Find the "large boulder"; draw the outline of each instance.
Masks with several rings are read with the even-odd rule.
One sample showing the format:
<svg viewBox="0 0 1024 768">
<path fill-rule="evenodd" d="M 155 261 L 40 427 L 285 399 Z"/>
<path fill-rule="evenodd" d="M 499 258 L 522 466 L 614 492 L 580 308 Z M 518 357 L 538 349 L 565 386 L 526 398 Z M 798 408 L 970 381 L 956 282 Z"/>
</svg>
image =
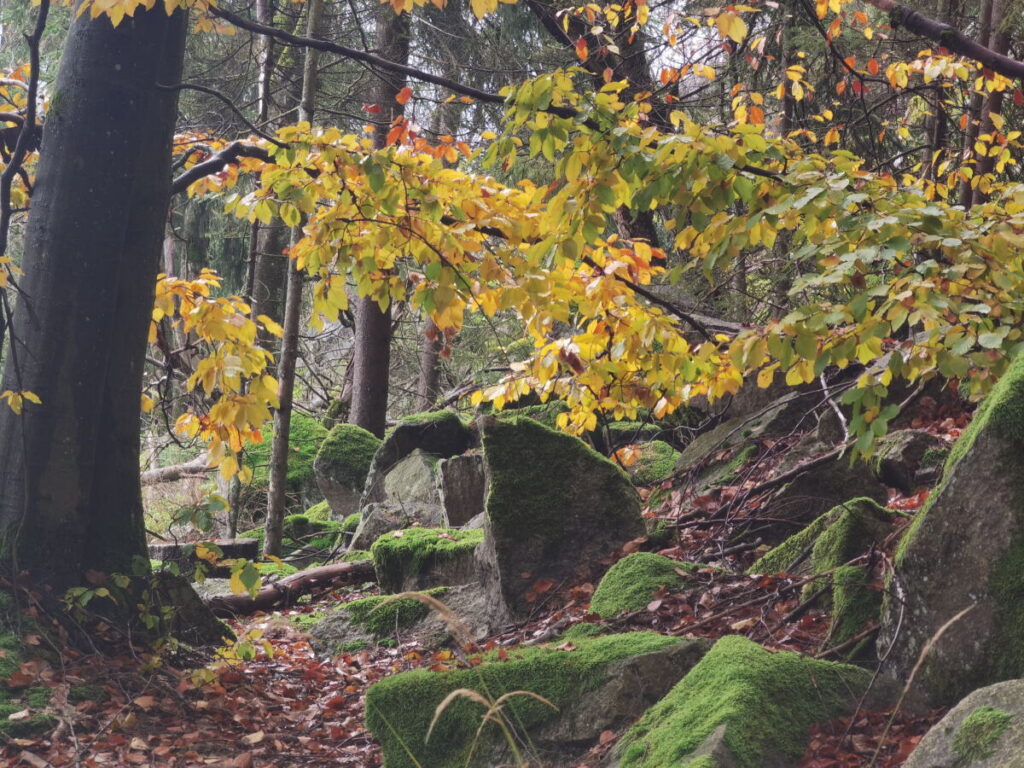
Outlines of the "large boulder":
<svg viewBox="0 0 1024 768">
<path fill-rule="evenodd" d="M 544 583 L 547 589 L 591 576 L 599 561 L 620 549 L 625 542 L 644 534 L 639 497 L 625 472 L 576 438 L 550 429 L 528 418 L 500 420 L 485 416 L 479 422 L 489 489 L 485 513 L 484 542 L 478 551 L 482 581 L 497 601 L 503 601 L 514 615 L 527 616 L 539 593 L 537 586 Z"/>
<path fill-rule="evenodd" d="M 995 682 L 1024 676 L 1024 572 L 1024 356 L 1019 356 L 993 389 L 950 454 L 942 481 L 905 535 L 897 551 L 891 592 L 900 599 L 886 599 L 879 645 L 889 649 L 882 670 L 897 679 L 906 679 L 927 645 L 929 649 L 915 677 L 915 691 L 928 705 L 950 705 L 975 689 Z M 970 613 L 949 625 L 939 636 L 940 629 L 966 608 Z"/>
<path fill-rule="evenodd" d="M 375 435 L 353 424 L 340 424 L 332 428 L 321 445 L 313 465 L 314 476 L 318 486 L 330 506 L 334 520 L 341 520 L 359 511 L 360 500 L 374 456 L 381 442 Z"/>
<path fill-rule="evenodd" d="M 903 768 L 1024 768 L 1024 680 L 1012 680 L 985 687 L 974 692 L 952 709 L 941 721 L 931 728 L 905 763 Z"/>
<path fill-rule="evenodd" d="M 489 767 L 513 763 L 506 738 L 494 723 L 482 724 L 485 708 L 467 696 L 456 697 L 439 715 L 428 742 L 426 735 L 439 705 L 455 690 L 474 691 L 493 702 L 510 693 L 502 709 L 520 744 L 529 744 L 523 757 L 533 764 L 556 768 L 574 765 L 580 755 L 596 744 L 605 730 L 622 730 L 662 696 L 697 663 L 709 646 L 706 640 L 673 638 L 646 632 L 604 636 L 555 647 L 545 646 L 508 651 L 502 661 L 492 654 L 484 664 L 472 668 L 444 671 L 416 670 L 387 677 L 371 686 L 367 694 L 367 726 L 381 743 L 387 768 L 411 768 L 418 765 L 434 768 Z"/>
<path fill-rule="evenodd" d="M 362 504 L 386 501 L 385 478 L 400 461 L 417 450 L 441 459 L 464 453 L 474 443 L 473 433 L 453 411 L 439 411 L 409 416 L 401 421 L 388 433 L 375 454 L 367 478 Z"/>
<path fill-rule="evenodd" d="M 665 768 L 683 766 L 706 768 L 793 768 L 805 751 L 810 727 L 852 712 L 872 680 L 869 672 L 855 667 L 812 659 L 792 652 L 772 653 L 738 635 L 721 638 L 699 664 L 625 734 L 613 753 L 612 764 L 620 768 Z"/>
<path fill-rule="evenodd" d="M 438 474 L 439 458 L 417 448 L 402 458 L 376 482 L 374 496 L 379 501 L 367 502 L 364 496 L 360 522 L 352 537 L 351 548 L 367 548 L 384 533 L 416 525 L 431 527 L 447 527 L 448 523 L 442 503 Z"/>
</svg>

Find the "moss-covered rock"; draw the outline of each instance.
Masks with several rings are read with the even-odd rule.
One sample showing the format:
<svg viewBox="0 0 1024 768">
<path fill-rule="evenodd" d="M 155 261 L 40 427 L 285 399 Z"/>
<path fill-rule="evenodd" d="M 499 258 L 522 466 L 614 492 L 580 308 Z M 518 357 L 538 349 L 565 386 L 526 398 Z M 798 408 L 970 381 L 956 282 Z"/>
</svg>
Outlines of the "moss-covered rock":
<svg viewBox="0 0 1024 768">
<path fill-rule="evenodd" d="M 323 501 L 319 502 L 306 510 L 303 514 L 310 520 L 319 521 L 331 520 L 331 508 L 326 499 Z"/>
<path fill-rule="evenodd" d="M 354 513 L 344 518 L 340 530 L 345 533 L 354 533 L 358 527 L 361 517 L 360 513 Z"/>
<path fill-rule="evenodd" d="M 832 576 L 832 614 L 830 632 L 830 645 L 839 645 L 857 636 L 872 622 L 878 622 L 882 601 L 882 592 L 871 588 L 870 575 L 865 567 L 852 565 L 838 568 Z M 841 659 L 849 662 L 873 664 L 877 662 L 873 640 L 866 638 L 844 653 Z"/>
<path fill-rule="evenodd" d="M 412 597 L 393 598 L 388 596 L 369 597 L 343 604 L 328 612 L 308 614 L 300 620 L 302 628 L 310 632 L 312 645 L 319 651 L 333 654 L 353 647 L 357 642 L 369 647 L 396 637 L 406 640 L 406 634 L 425 619 L 431 612 L 431 601 L 441 600 L 448 591 L 444 586 L 416 593 L 423 599 Z"/>
<path fill-rule="evenodd" d="M 474 554 L 483 539 L 483 530 L 437 529 L 412 528 L 385 534 L 370 547 L 380 588 L 387 594 L 438 586 L 453 586 L 475 580 Z"/>
<path fill-rule="evenodd" d="M 314 460 L 321 444 L 327 436 L 327 430 L 314 419 L 301 413 L 293 412 L 290 425 L 286 489 L 287 508 L 290 512 L 299 513 L 322 500 L 322 495 L 317 486 L 313 469 Z M 245 463 L 253 469 L 253 478 L 251 483 L 243 489 L 243 505 L 257 509 L 266 502 L 266 491 L 269 480 L 269 467 L 272 439 L 268 435 L 262 443 L 247 448 L 244 458 Z"/>
<path fill-rule="evenodd" d="M 958 704 L 930 729 L 906 762 L 903 768 L 1018 768 L 1024 764 L 1024 680 L 1013 680 L 978 689 Z"/>
<path fill-rule="evenodd" d="M 527 614 L 536 596 L 532 588 L 540 579 L 560 584 L 582 575 L 629 540 L 644 534 L 639 497 L 625 472 L 574 437 L 548 429 L 537 422 L 525 418 L 503 421 L 485 417 L 479 421 L 489 485 L 484 524 L 485 538 L 479 554 L 485 587 L 514 614 Z"/>
<path fill-rule="evenodd" d="M 500 419 L 504 419 L 520 417 L 527 417 L 533 419 L 550 428 L 556 429 L 558 416 L 569 411 L 568 405 L 562 400 L 551 399 L 545 403 L 526 405 L 517 408 L 515 404 L 510 404 L 503 410 L 494 414 Z"/>
<path fill-rule="evenodd" d="M 773 574 L 783 572 L 802 576 L 824 572 L 844 564 L 858 555 L 865 553 L 873 545 L 881 543 L 890 533 L 897 515 L 870 498 L 861 497 L 849 500 L 833 508 L 757 560 L 749 569 L 750 573 Z M 815 591 L 823 585 L 819 584 L 810 591 Z"/>
<path fill-rule="evenodd" d="M 663 589 L 667 592 L 678 591 L 686 584 L 685 573 L 695 570 L 698 566 L 651 553 L 633 553 L 620 560 L 612 566 L 601 580 L 591 599 L 590 610 L 605 619 L 623 613 L 643 610 L 651 601 L 655 592 Z"/>
<path fill-rule="evenodd" d="M 971 690 L 990 683 L 1024 676 L 1024 552 L 1024 354 L 1016 359 L 979 408 L 972 422 L 951 450 L 942 483 L 916 518 L 897 549 L 895 576 L 902 590 L 899 603 L 886 601 L 879 644 L 890 648 L 883 669 L 892 677 L 905 680 L 927 644 L 931 647 L 916 677 L 915 689 L 932 705 L 949 705 Z M 938 630 L 960 611 L 970 608 L 972 612 L 950 626 L 933 642 Z"/>
<path fill-rule="evenodd" d="M 771 653 L 740 636 L 731 636 L 720 639 L 699 664 L 628 731 L 616 748 L 617 765 L 623 768 L 670 768 L 691 764 L 696 758 L 711 758 L 705 763 L 716 768 L 734 765 L 743 768 L 791 768 L 805 751 L 810 727 L 852 711 L 870 682 L 870 673 L 855 667 L 814 660 L 791 652 Z"/>
<path fill-rule="evenodd" d="M 621 729 L 668 690 L 705 653 L 707 641 L 675 639 L 651 633 L 632 633 L 580 640 L 573 650 L 539 647 L 510 651 L 506 661 L 493 660 L 474 668 L 440 672 L 417 670 L 388 677 L 373 685 L 367 693 L 367 726 L 381 742 L 387 768 L 410 768 L 417 765 L 445 768 L 468 766 L 483 768 L 506 763 L 507 745 L 495 725 L 485 725 L 478 743 L 473 743 L 485 709 L 464 697 L 454 700 L 438 718 L 429 742 L 424 739 L 437 707 L 454 689 L 469 689 L 493 700 L 516 691 L 528 691 L 543 697 L 556 708 L 528 696 L 513 696 L 504 707 L 512 727 L 519 737 L 533 746 L 523 757 L 533 764 L 555 767 L 574 764 L 573 760 L 597 741 L 602 731 Z"/>
<path fill-rule="evenodd" d="M 367 430 L 352 424 L 339 424 L 330 430 L 316 455 L 313 467 L 316 482 L 330 506 L 334 518 L 340 520 L 358 511 L 360 501 L 375 454 L 382 442 Z"/>
<path fill-rule="evenodd" d="M 667 478 L 672 474 L 680 453 L 667 443 L 658 439 L 642 444 L 640 454 L 636 461 L 626 469 L 636 485 L 641 486 L 651 485 Z"/>
</svg>

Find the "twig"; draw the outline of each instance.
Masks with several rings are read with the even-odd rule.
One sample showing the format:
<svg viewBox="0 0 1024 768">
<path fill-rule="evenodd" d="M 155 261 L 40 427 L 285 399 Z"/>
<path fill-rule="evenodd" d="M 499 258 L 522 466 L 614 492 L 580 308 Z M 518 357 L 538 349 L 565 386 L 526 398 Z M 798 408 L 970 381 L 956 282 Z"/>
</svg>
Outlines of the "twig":
<svg viewBox="0 0 1024 768">
<path fill-rule="evenodd" d="M 863 631 L 845 641 L 820 652 L 814 655 L 814 659 L 821 659 L 844 651 L 870 636 L 878 631 L 880 627 L 877 622 L 872 622 Z"/>
</svg>

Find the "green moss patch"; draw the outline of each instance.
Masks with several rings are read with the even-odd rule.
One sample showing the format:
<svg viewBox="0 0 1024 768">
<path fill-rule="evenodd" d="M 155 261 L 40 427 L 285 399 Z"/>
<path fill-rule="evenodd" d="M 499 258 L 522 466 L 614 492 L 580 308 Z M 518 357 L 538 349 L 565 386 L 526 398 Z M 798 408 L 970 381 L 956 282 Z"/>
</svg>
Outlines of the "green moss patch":
<svg viewBox="0 0 1024 768">
<path fill-rule="evenodd" d="M 303 514 L 287 515 L 283 520 L 282 553 L 285 558 L 301 549 L 316 550 L 327 553 L 336 546 L 339 535 L 343 529 L 344 523 L 330 520 L 314 520 Z M 262 527 L 239 533 L 240 537 L 257 539 L 260 544 L 260 551 L 264 548 L 265 532 Z"/>
<path fill-rule="evenodd" d="M 367 430 L 352 424 L 339 424 L 332 428 L 323 441 L 316 456 L 316 461 L 330 468 L 330 473 L 332 480 L 355 490 L 361 490 L 364 485 L 375 454 L 380 445 L 380 440 Z"/>
<path fill-rule="evenodd" d="M 869 575 L 866 568 L 858 566 L 845 566 L 837 569 L 833 575 L 832 600 L 832 622 L 830 636 L 831 644 L 838 645 L 854 637 L 866 628 L 869 623 L 878 620 L 882 603 L 882 592 L 871 589 Z M 844 657 L 846 661 L 874 661 L 874 654 L 867 651 L 873 648 L 873 641 L 866 639 L 847 652 Z"/>
<path fill-rule="evenodd" d="M 637 655 L 661 650 L 681 642 L 677 639 L 646 632 L 604 636 L 579 642 L 575 650 L 560 650 L 546 646 L 510 651 L 508 660 L 486 663 L 474 668 L 445 671 L 413 670 L 388 677 L 370 686 L 366 701 L 366 725 L 381 743 L 387 768 L 412 768 L 417 765 L 435 768 L 459 768 L 467 764 L 484 709 L 478 704 L 462 698 L 454 700 L 437 721 L 429 742 L 424 739 L 437 707 L 449 693 L 459 688 L 474 690 L 493 701 L 505 694 L 524 689 L 538 694 L 562 710 L 571 708 L 606 681 L 605 672 L 612 663 Z M 531 697 L 520 696 L 511 698 L 505 707 L 510 721 L 520 736 L 555 720 L 559 712 Z M 476 754 L 480 755 L 502 741 L 496 727 L 486 724 Z"/>
<path fill-rule="evenodd" d="M 318 503 L 309 508 L 303 513 L 309 520 L 318 521 L 327 521 L 331 519 L 331 508 L 326 500 Z"/>
<path fill-rule="evenodd" d="M 724 743 L 740 768 L 764 768 L 768 766 L 796 764 L 805 750 L 811 725 L 826 722 L 855 708 L 858 697 L 870 682 L 870 673 L 855 667 L 815 660 L 791 652 L 771 653 L 738 635 L 720 639 L 712 649 L 668 695 L 648 711 L 624 737 L 617 748 L 622 768 L 677 768 L 719 727 L 724 726 Z"/>
<path fill-rule="evenodd" d="M 412 597 L 395 598 L 386 596 L 375 596 L 354 601 L 341 606 L 340 610 L 347 613 L 352 624 L 366 631 L 378 639 L 393 635 L 396 631 L 410 627 L 426 618 L 432 609 L 428 603 Z M 447 592 L 447 588 L 439 587 L 418 593 L 431 598 L 439 599 Z"/>
<path fill-rule="evenodd" d="M 402 591 L 407 580 L 425 574 L 434 568 L 463 557 L 472 557 L 474 550 L 483 540 L 483 530 L 411 528 L 382 535 L 370 548 L 381 591 L 392 593 Z"/>
<path fill-rule="evenodd" d="M 372 559 L 372 553 L 367 550 L 350 550 L 344 554 L 338 559 L 342 562 L 355 562 L 368 560 Z"/>
<path fill-rule="evenodd" d="M 618 614 L 642 610 L 651 602 L 654 594 L 660 590 L 677 591 L 685 584 L 686 580 L 682 573 L 696 571 L 697 565 L 677 561 L 657 554 L 637 552 L 629 555 L 615 563 L 601 580 L 591 600 L 590 610 L 603 618 L 610 618 Z"/>
<path fill-rule="evenodd" d="M 354 513 L 344 518 L 341 527 L 341 531 L 347 533 L 354 533 L 358 527 L 361 520 L 361 515 L 358 513 Z"/>
<path fill-rule="evenodd" d="M 506 419 L 520 416 L 530 418 L 552 429 L 556 429 L 558 416 L 569 411 L 569 406 L 562 400 L 550 400 L 545 403 L 516 407 L 512 404 L 508 405 L 505 410 L 500 411 L 496 414 L 499 419 Z"/>
<path fill-rule="evenodd" d="M 1005 710 L 989 706 L 983 706 L 975 710 L 962 722 L 953 739 L 953 750 L 960 762 L 965 765 L 992 757 L 995 744 L 1010 725 L 1013 715 Z"/>
<path fill-rule="evenodd" d="M 635 484 L 640 486 L 651 485 L 667 478 L 672 474 L 680 453 L 667 443 L 659 439 L 642 445 L 640 456 L 636 462 L 628 468 Z"/>
</svg>

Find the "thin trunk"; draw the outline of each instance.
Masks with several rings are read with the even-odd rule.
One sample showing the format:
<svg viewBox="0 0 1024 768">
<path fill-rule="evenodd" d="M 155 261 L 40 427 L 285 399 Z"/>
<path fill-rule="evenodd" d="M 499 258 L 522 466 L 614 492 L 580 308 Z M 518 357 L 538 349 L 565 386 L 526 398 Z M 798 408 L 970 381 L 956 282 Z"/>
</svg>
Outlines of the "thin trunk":
<svg viewBox="0 0 1024 768">
<path fill-rule="evenodd" d="M 176 91 L 158 89 L 155 84 L 180 82 L 187 17 L 181 10 L 170 17 L 161 9 L 140 11 L 114 28 L 107 18 L 77 17 L 68 36 L 48 114 L 25 242 L 23 292 L 14 311 L 12 352 L 4 373 L 3 389 L 35 392 L 42 405 L 27 404 L 21 416 L 0 408 L 0 558 L 9 574 L 25 568 L 58 591 L 80 582 L 86 570 L 130 572 L 136 556 L 147 564 L 138 465 L 140 449 L 140 397 L 147 334 L 170 194 L 170 156 L 176 109 Z"/>
<path fill-rule="evenodd" d="M 993 0 L 992 9 L 992 30 L 989 41 L 989 47 L 1000 54 L 1007 54 L 1010 44 L 1010 37 L 1005 30 L 1009 9 L 1009 0 Z M 982 121 L 978 131 L 978 137 L 987 135 L 991 137 L 997 132 L 992 116 L 1001 113 L 1004 94 L 1002 91 L 995 91 L 987 95 L 982 111 Z M 994 170 L 996 158 L 987 154 L 983 157 L 977 158 L 975 168 L 975 178 L 980 179 Z M 988 195 L 972 184 L 971 206 L 979 204 L 988 199 Z M 988 146 L 996 146 L 996 141 L 986 142 Z"/>
<path fill-rule="evenodd" d="M 391 322 L 390 309 L 381 310 L 376 301 L 367 297 L 357 301 L 352 404 L 349 421 L 382 438 L 386 425 L 390 363 Z M 378 10 L 376 50 L 383 59 L 406 64 L 409 56 L 409 14 L 395 14 L 389 6 L 383 5 Z M 389 125 L 401 112 L 401 106 L 394 100 L 405 84 L 404 77 L 391 73 L 378 71 L 370 102 L 380 106 L 374 138 L 377 147 L 383 147 Z"/>
<path fill-rule="evenodd" d="M 274 433 L 270 463 L 269 482 L 264 551 L 266 555 L 280 556 L 286 500 L 288 451 L 298 349 L 303 282 L 302 273 L 295 261 L 289 259 L 283 335 L 278 371 L 279 389 L 279 405 L 274 417 Z M 301 99 L 299 109 L 299 120 L 312 122 L 313 118 L 318 82 L 317 72 L 319 55 L 315 48 L 306 50 Z M 307 23 L 307 37 L 320 37 L 323 18 L 324 0 L 310 0 Z M 292 247 L 301 237 L 301 227 L 294 227 L 291 232 Z"/>
<path fill-rule="evenodd" d="M 440 353 L 443 347 L 443 340 L 442 333 L 433 320 L 428 317 L 425 325 L 420 355 L 420 372 L 417 387 L 417 408 L 424 411 L 431 409 L 439 393 L 440 369 Z"/>
<path fill-rule="evenodd" d="M 974 145 L 978 137 L 984 103 L 984 96 L 980 93 L 972 93 L 967 114 L 967 125 L 962 148 L 962 160 L 965 161 L 974 154 Z M 991 36 L 994 0 L 983 0 L 981 10 L 977 43 L 983 46 L 989 46 Z M 973 189 L 970 179 L 962 179 L 960 183 L 959 196 L 959 201 L 962 206 L 969 209 L 972 203 Z"/>
</svg>

